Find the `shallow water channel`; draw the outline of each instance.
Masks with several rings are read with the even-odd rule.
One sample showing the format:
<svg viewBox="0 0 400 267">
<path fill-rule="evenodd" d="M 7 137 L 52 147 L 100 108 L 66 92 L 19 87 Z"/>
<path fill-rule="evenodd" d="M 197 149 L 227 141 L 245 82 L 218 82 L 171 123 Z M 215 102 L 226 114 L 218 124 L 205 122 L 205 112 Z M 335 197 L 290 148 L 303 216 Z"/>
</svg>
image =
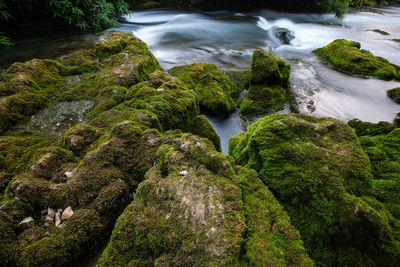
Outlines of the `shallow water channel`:
<svg viewBox="0 0 400 267">
<path fill-rule="evenodd" d="M 147 43 L 166 71 L 174 66 L 195 62 L 205 62 L 216 63 L 221 69 L 247 69 L 250 65 L 252 52 L 256 47 L 275 52 L 292 66 L 291 83 L 301 113 L 333 117 L 347 121 L 354 118 L 372 122 L 385 121 L 392 121 L 396 113 L 400 111 L 400 106 L 386 96 L 386 90 L 400 86 L 399 82 L 353 77 L 339 72 L 325 65 L 311 52 L 315 49 L 321 47 L 338 38 L 343 38 L 360 42 L 363 48 L 396 64 L 400 65 L 400 43 L 391 39 L 400 39 L 400 7 L 391 7 L 347 14 L 342 21 L 332 15 L 302 14 L 293 14 L 263 10 L 246 13 L 222 12 L 192 12 L 172 10 L 159 10 L 137 11 L 123 17 L 123 22 L 117 30 L 130 32 Z M 0 67 L 5 67 L 13 61 L 29 59 L 35 57 L 57 57 L 68 51 L 93 43 L 105 36 L 107 32 L 99 34 L 48 37 L 20 42 L 14 47 L 0 50 L 3 58 Z M 247 124 L 237 112 L 225 119 L 209 117 L 221 139 L 223 152 L 227 153 L 228 141 L 230 137 L 246 129 Z M 295 38 L 288 44 L 283 44 L 276 34 L 283 28 L 287 29 Z M 379 29 L 390 33 L 387 36 L 372 30 Z"/>
</svg>

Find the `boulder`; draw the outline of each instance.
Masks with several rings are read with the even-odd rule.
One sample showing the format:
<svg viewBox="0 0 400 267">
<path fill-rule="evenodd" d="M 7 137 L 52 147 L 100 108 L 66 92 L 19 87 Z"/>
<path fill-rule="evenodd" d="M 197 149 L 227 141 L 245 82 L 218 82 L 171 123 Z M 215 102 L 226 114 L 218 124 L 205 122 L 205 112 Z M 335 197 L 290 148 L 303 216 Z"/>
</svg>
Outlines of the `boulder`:
<svg viewBox="0 0 400 267">
<path fill-rule="evenodd" d="M 290 219 L 268 189 L 259 179 L 255 172 L 234 165 L 230 158 L 216 151 L 212 143 L 205 139 L 189 134 L 171 132 L 165 136 L 164 143 L 157 152 L 158 158 L 157 164 L 146 173 L 147 179 L 139 185 L 135 195 L 135 199 L 118 219 L 109 243 L 99 262 L 99 266 L 117 265 L 124 266 L 131 264 L 142 266 L 151 266 L 159 264 L 165 266 L 230 266 L 283 266 L 287 265 L 308 266 L 313 264 L 304 249 L 299 233 L 290 223 Z"/>
<path fill-rule="evenodd" d="M 338 39 L 325 46 L 314 51 L 317 55 L 326 60 L 336 68 L 344 72 L 355 75 L 364 76 L 371 76 L 382 79 L 387 80 L 395 79 L 400 80 L 400 67 L 381 57 L 374 56 L 370 51 L 362 49 L 360 43 L 343 39 Z"/>
<path fill-rule="evenodd" d="M 194 90 L 198 96 L 200 108 L 203 112 L 215 115 L 227 115 L 236 109 L 236 105 L 230 94 L 234 89 L 236 85 L 220 70 L 219 70 L 215 64 L 199 63 L 194 63 L 187 65 L 175 67 L 169 70 L 170 74 L 182 80 L 188 88 Z"/>
<path fill-rule="evenodd" d="M 274 114 L 261 119 L 249 127 L 248 132 L 230 138 L 229 152 L 235 159 L 237 163 L 259 172 L 261 179 L 271 190 L 288 213 L 294 226 L 299 230 L 308 252 L 317 265 L 325 266 L 350 265 L 397 265 L 400 259 L 400 224 L 383 204 L 373 197 L 373 182 L 370 161 L 364 152 L 354 131 L 344 122 L 330 118 L 319 118 L 301 114 Z M 390 144 L 396 149 L 398 143 L 393 138 Z"/>
<path fill-rule="evenodd" d="M 242 114 L 247 115 L 256 115 L 269 113 L 283 109 L 285 103 L 286 103 L 289 92 L 289 80 L 291 67 L 275 54 L 257 49 L 253 53 L 250 71 L 250 81 L 248 93 L 241 103 L 240 109 Z"/>
<path fill-rule="evenodd" d="M 21 230 L 25 230 L 31 228 L 34 224 L 34 219 L 32 217 L 28 217 L 24 219 L 18 224 L 18 226 Z"/>
</svg>

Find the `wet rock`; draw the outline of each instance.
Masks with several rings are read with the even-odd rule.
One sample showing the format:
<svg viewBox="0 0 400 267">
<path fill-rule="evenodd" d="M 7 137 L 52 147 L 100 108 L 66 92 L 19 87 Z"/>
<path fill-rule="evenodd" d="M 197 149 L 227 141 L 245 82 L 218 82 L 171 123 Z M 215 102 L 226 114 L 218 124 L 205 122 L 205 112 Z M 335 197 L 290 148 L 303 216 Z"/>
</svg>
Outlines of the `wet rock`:
<svg viewBox="0 0 400 267">
<path fill-rule="evenodd" d="M 295 37 L 294 33 L 288 29 L 284 28 L 277 28 L 273 30 L 275 31 L 274 32 L 275 36 L 279 39 L 282 44 L 289 45 L 291 42 Z"/>
<path fill-rule="evenodd" d="M 250 71 L 250 86 L 246 96 L 241 103 L 240 110 L 242 114 L 251 116 L 269 113 L 283 109 L 285 102 L 290 91 L 289 88 L 289 81 L 291 66 L 287 64 L 275 54 L 257 49 L 253 53 Z"/>
<path fill-rule="evenodd" d="M 338 39 L 323 47 L 313 51 L 322 58 L 330 62 L 332 65 L 340 70 L 351 74 L 365 76 L 371 76 L 387 80 L 395 79 L 400 80 L 400 67 L 381 57 L 374 56 L 370 51 L 362 49 L 360 43 L 343 39 Z"/>
<path fill-rule="evenodd" d="M 64 102 L 58 103 L 55 105 L 45 109 L 38 113 L 33 116 L 27 126 L 27 130 L 33 132 L 37 134 L 52 135 L 60 136 L 70 128 L 74 125 L 78 123 L 83 123 L 87 121 L 89 113 L 91 110 L 94 102 L 87 100 L 78 100 L 80 101 Z"/>
<path fill-rule="evenodd" d="M 21 230 L 25 230 L 31 228 L 34 224 L 34 219 L 32 217 L 28 217 L 24 219 L 18 224 L 18 226 Z"/>
<path fill-rule="evenodd" d="M 68 206 L 62 213 L 61 219 L 64 221 L 65 220 L 66 220 L 70 219 L 73 215 L 74 213 L 71 207 L 72 206 Z"/>
</svg>

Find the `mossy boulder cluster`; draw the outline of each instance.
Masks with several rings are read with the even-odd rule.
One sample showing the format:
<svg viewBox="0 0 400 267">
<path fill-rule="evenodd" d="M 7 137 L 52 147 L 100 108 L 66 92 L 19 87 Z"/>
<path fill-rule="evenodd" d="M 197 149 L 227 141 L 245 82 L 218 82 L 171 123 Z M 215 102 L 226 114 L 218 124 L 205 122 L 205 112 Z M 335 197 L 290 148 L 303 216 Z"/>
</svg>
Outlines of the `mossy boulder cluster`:
<svg viewBox="0 0 400 267">
<path fill-rule="evenodd" d="M 312 262 L 305 251 L 299 234 L 290 223 L 290 219 L 265 185 L 259 179 L 256 172 L 234 165 L 231 158 L 216 151 L 209 141 L 190 134 L 184 134 L 177 132 L 167 132 L 157 152 L 158 162 L 146 174 L 146 180 L 139 185 L 135 199 L 118 219 L 109 244 L 99 262 L 99 266 L 143 266 L 152 265 L 187 266 L 191 265 L 202 266 L 248 266 L 288 265 L 311 266 Z"/>
<path fill-rule="evenodd" d="M 367 144 L 361 147 L 355 132 L 345 123 L 335 119 L 314 117 L 306 115 L 284 114 L 276 114 L 261 119 L 250 127 L 248 131 L 232 138 L 229 145 L 229 152 L 235 158 L 236 163 L 255 170 L 259 173 L 261 180 L 269 187 L 290 217 L 294 226 L 299 230 L 307 251 L 318 266 L 397 266 L 400 259 L 400 226 L 397 213 L 392 212 L 397 210 L 398 192 L 389 183 L 396 183 L 399 177 L 392 172 L 390 179 L 385 180 L 385 184 L 377 186 L 376 174 L 385 170 L 371 171 L 371 164 L 369 159 L 363 149 L 367 149 Z M 398 150 L 397 129 L 375 139 L 375 145 L 371 144 L 374 151 L 386 160 L 386 166 L 392 165 L 395 172 Z M 379 168 L 380 161 L 372 162 L 373 168 Z"/>
<path fill-rule="evenodd" d="M 291 67 L 275 54 L 257 49 L 253 53 L 250 71 L 249 72 L 249 87 L 248 92 L 240 107 L 241 113 L 245 115 L 257 115 L 270 113 L 277 111 L 282 110 L 288 98 L 289 91 L 289 80 Z"/>
<path fill-rule="evenodd" d="M 215 64 L 199 63 L 193 63 L 193 64 L 175 67 L 169 70 L 170 74 L 182 80 L 188 88 L 192 89 L 198 94 L 200 109 L 204 112 L 215 115 L 227 115 L 236 109 L 235 103 L 231 96 L 231 92 L 236 91 L 236 86 L 223 72 L 219 70 Z"/>
<path fill-rule="evenodd" d="M 364 76 L 370 76 L 386 80 L 391 80 L 393 79 L 400 80 L 400 67 L 381 57 L 374 56 L 370 51 L 362 49 L 360 43 L 354 41 L 350 41 L 342 39 L 338 39 L 323 47 L 316 49 L 314 52 L 322 58 L 326 60 L 336 68 L 344 72 L 355 75 Z"/>
<path fill-rule="evenodd" d="M 399 129 L 390 124 L 368 124 L 357 121 L 346 124 L 338 120 L 301 115 L 270 115 L 253 124 L 247 132 L 230 139 L 230 157 L 221 153 L 220 139 L 207 119 L 199 110 L 225 116 L 235 107 L 231 97 L 235 85 L 213 64 L 196 63 L 171 69 L 172 77 L 163 70 L 145 43 L 128 33 L 112 33 L 92 49 L 78 51 L 59 60 L 36 60 L 13 64 L 0 80 L 0 113 L 0 139 L 0 266 L 72 266 L 109 241 L 99 261 L 98 266 L 320 266 L 398 266 L 400 261 L 400 204 L 398 194 L 400 151 Z M 249 100 L 256 89 L 267 91 L 279 88 L 276 103 L 283 103 L 291 68 L 275 55 L 256 50 L 250 74 Z M 45 110 L 76 101 L 90 102 L 84 123 L 75 124 L 66 131 L 51 137 L 31 131 L 30 122 Z M 276 104 L 255 104 L 263 114 Z M 57 221 L 64 210 L 69 210 L 69 216 Z"/>
</svg>

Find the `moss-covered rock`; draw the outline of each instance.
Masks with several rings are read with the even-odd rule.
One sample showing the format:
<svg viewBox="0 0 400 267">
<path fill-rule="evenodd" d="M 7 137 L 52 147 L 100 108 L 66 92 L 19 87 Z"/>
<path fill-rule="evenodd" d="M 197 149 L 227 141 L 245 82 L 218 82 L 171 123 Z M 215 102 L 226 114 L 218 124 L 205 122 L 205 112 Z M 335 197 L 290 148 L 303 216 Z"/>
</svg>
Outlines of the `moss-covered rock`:
<svg viewBox="0 0 400 267">
<path fill-rule="evenodd" d="M 210 122 L 208 120 L 206 116 L 202 115 L 200 115 L 193 120 L 193 126 L 191 130 L 192 133 L 199 136 L 204 138 L 208 138 L 214 145 L 217 151 L 221 152 L 221 148 L 220 137 L 218 136 Z"/>
<path fill-rule="evenodd" d="M 240 107 L 241 113 L 247 115 L 256 115 L 269 113 L 283 109 L 285 103 L 289 92 L 289 80 L 291 67 L 275 54 L 257 49 L 253 53 L 249 77 L 249 89 L 247 94 Z"/>
<path fill-rule="evenodd" d="M 235 110 L 236 106 L 231 96 L 231 93 L 236 87 L 223 72 L 219 70 L 215 64 L 197 63 L 175 67 L 169 70 L 170 74 L 179 78 L 184 82 L 187 87 L 195 91 L 198 95 L 200 107 L 203 112 L 209 113 L 215 115 L 227 115 Z"/>
<path fill-rule="evenodd" d="M 192 135 L 175 132 L 167 135 L 157 153 L 158 157 L 157 165 L 150 169 L 146 175 L 147 179 L 140 185 L 136 193 L 136 200 L 130 204 L 118 220 L 110 241 L 99 262 L 99 266 L 107 266 L 138 265 L 142 266 L 161 265 L 177 266 L 184 265 L 216 266 L 229 265 L 251 265 L 255 266 L 276 265 L 287 265 L 308 266 L 313 265 L 303 247 L 298 232 L 291 226 L 289 218 L 274 198 L 271 192 L 260 181 L 255 172 L 240 168 L 236 171 L 229 158 L 216 151 L 210 141 Z"/>
<path fill-rule="evenodd" d="M 144 179 L 145 174 L 157 161 L 156 152 L 161 144 L 162 131 L 178 128 L 185 131 L 194 129 L 195 118 L 200 114 L 196 92 L 187 88 L 180 80 L 170 76 L 162 70 L 146 44 L 127 33 L 112 33 L 107 39 L 96 45 L 94 50 L 80 51 L 66 57 L 59 63 L 51 61 L 34 61 L 12 67 L 0 82 L 1 96 L 6 98 L 15 94 L 10 85 L 14 72 L 33 73 L 35 67 L 45 65 L 44 74 L 39 73 L 34 77 L 42 80 L 29 79 L 44 101 L 42 107 L 57 101 L 84 99 L 94 104 L 86 124 L 76 124 L 53 143 L 45 138 L 31 137 L 0 137 L 0 144 L 0 173 L 2 198 L 0 210 L 8 215 L 0 219 L 0 244 L 4 244 L 0 256 L 9 258 L 0 260 L 8 265 L 41 266 L 72 265 L 106 237 L 117 218 L 132 199 L 132 192 Z M 53 223 L 46 227 L 40 212 L 46 208 L 63 209 L 70 205 L 74 211 L 73 220 L 64 222 L 64 228 L 56 228 Z M 29 216 L 35 218 L 35 227 L 22 233 L 18 228 L 18 222 Z M 60 91 L 55 90 L 51 74 L 62 79 Z M 202 120 L 204 126 L 210 126 L 205 134 L 212 139 L 217 137 L 211 126 Z M 42 95 L 43 90 L 50 93 Z"/>
<path fill-rule="evenodd" d="M 10 129 L 16 123 L 25 120 L 26 118 L 47 105 L 52 98 L 56 96 L 65 89 L 65 80 L 64 76 L 68 74 L 69 70 L 61 64 L 52 60 L 43 60 L 36 59 L 23 63 L 14 63 L 7 71 L 5 75 L 1 78 L 0 91 L 0 133 Z"/>
<path fill-rule="evenodd" d="M 2 193 L 9 183 L 14 175 L 27 169 L 33 163 L 35 158 L 38 154 L 39 149 L 50 145 L 52 143 L 44 138 L 34 137 L 19 137 L 1 136 L 0 139 L 0 193 Z"/>
<path fill-rule="evenodd" d="M 367 50 L 361 49 L 361 44 L 357 42 L 342 39 L 338 39 L 323 47 L 316 49 L 314 52 L 322 58 L 326 60 L 336 68 L 344 72 L 356 75 L 365 76 L 371 76 L 387 80 L 395 79 L 400 80 L 400 67 L 381 57 L 377 57 Z"/>
<path fill-rule="evenodd" d="M 400 104 L 400 87 L 396 87 L 398 88 L 394 88 L 387 91 L 387 95 L 397 103 Z"/>
<path fill-rule="evenodd" d="M 100 239 L 102 232 L 102 224 L 101 219 L 94 210 L 84 209 L 76 210 L 72 218 L 66 222 L 64 227 L 59 229 L 54 230 L 50 237 L 45 237 L 34 243 L 26 247 L 18 261 L 20 266 L 64 266 L 73 262 L 83 253 L 90 250 Z"/>
<path fill-rule="evenodd" d="M 351 128 L 343 122 L 335 119 L 314 117 L 309 115 L 277 114 L 261 119 L 250 127 L 248 132 L 232 137 L 228 150 L 238 163 L 258 171 L 263 182 L 272 190 L 291 218 L 294 226 L 299 230 L 308 252 L 318 265 L 330 266 L 377 265 L 395 265 L 399 262 L 400 242 L 400 224 L 381 203 L 371 198 L 373 189 L 370 163 L 360 146 L 357 137 Z"/>
<path fill-rule="evenodd" d="M 386 122 L 380 122 L 376 124 L 372 123 L 362 122 L 357 120 L 353 120 L 348 123 L 356 132 L 359 137 L 361 146 L 371 162 L 373 177 L 374 175 L 373 186 L 373 195 L 380 201 L 386 205 L 396 219 L 400 219 L 400 190 L 399 192 L 400 184 L 400 129 L 396 128 L 392 125 Z"/>
</svg>

